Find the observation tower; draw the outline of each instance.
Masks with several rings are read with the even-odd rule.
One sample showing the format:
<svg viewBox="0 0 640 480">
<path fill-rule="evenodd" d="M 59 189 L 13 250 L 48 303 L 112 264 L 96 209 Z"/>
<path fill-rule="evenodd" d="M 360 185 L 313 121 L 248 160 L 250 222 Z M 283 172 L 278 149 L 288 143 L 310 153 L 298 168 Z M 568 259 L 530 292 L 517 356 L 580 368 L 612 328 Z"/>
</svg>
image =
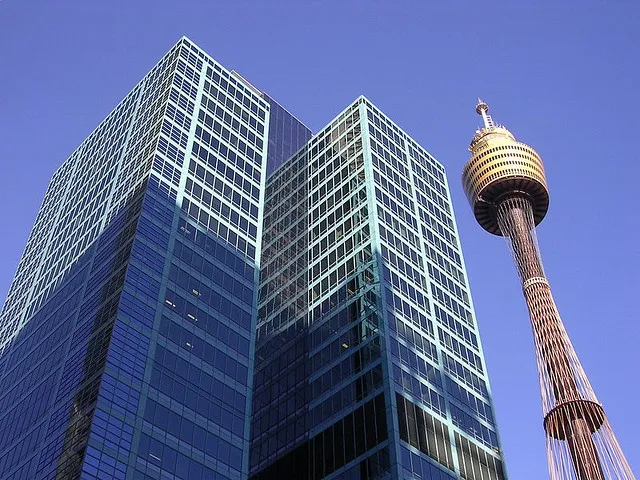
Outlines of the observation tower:
<svg viewBox="0 0 640 480">
<path fill-rule="evenodd" d="M 544 272 L 535 229 L 545 216 L 549 205 L 549 196 L 542 159 L 533 148 L 516 140 L 512 133 L 504 127 L 493 123 L 487 104 L 480 99 L 475 111 L 483 118 L 484 127 L 476 132 L 470 145 L 471 158 L 464 168 L 462 176 L 463 187 L 479 224 L 488 232 L 506 238 L 516 264 L 530 316 L 533 332 L 541 392 L 550 476 L 552 480 L 629 480 L 635 478 L 610 427 L 603 408 L 596 396 L 576 354 L 562 322 Z"/>
</svg>

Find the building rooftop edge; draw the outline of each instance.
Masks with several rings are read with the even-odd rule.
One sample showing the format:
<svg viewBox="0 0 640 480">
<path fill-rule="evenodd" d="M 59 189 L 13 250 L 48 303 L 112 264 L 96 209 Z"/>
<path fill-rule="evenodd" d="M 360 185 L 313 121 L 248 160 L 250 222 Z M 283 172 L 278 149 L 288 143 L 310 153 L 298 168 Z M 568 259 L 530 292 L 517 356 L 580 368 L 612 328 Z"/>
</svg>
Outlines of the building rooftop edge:
<svg viewBox="0 0 640 480">
<path fill-rule="evenodd" d="M 370 103 L 373 107 L 385 116 L 385 118 L 409 138 L 422 148 L 431 158 L 434 161 L 442 168 L 444 173 L 447 170 L 443 163 L 438 160 L 436 156 L 435 156 L 426 148 L 403 128 L 389 116 L 369 98 L 363 94 L 360 94 L 356 99 L 356 101 L 363 99 Z"/>
<path fill-rule="evenodd" d="M 264 96 L 262 97 L 267 96 L 268 98 L 276 103 L 301 124 L 311 132 L 312 136 L 316 134 L 315 133 L 313 129 L 312 129 L 305 123 L 301 120 L 294 114 L 291 112 L 284 106 L 265 91 L 261 91 L 261 95 Z"/>
</svg>

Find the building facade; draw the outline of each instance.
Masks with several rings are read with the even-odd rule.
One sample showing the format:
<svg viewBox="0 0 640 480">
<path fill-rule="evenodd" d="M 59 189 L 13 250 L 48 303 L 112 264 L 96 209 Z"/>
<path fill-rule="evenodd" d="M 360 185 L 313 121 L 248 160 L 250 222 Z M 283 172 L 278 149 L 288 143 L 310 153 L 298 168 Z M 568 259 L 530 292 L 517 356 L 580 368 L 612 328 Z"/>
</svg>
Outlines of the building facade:
<svg viewBox="0 0 640 480">
<path fill-rule="evenodd" d="M 315 136 L 289 112 L 237 74 L 224 68 L 186 38 L 182 38 L 54 173 L 0 316 L 0 479 L 135 479 L 344 478 L 505 479 L 482 353 L 443 167 L 362 96 Z"/>
<path fill-rule="evenodd" d="M 251 473 L 256 480 L 281 478 L 284 471 L 292 478 L 372 479 L 376 478 L 471 479 L 506 479 L 478 333 L 444 168 L 364 97 L 360 97 L 269 177 L 266 190 L 253 413 Z"/>
<path fill-rule="evenodd" d="M 271 108 L 275 104 L 183 37 L 54 174 L 5 303 L 0 324 L 0 479 L 70 478 L 204 478 L 247 478 L 249 425 L 263 196 Z M 301 124 L 280 109 L 277 117 L 285 133 Z M 293 147 L 290 133 L 274 141 L 285 156 Z"/>
</svg>

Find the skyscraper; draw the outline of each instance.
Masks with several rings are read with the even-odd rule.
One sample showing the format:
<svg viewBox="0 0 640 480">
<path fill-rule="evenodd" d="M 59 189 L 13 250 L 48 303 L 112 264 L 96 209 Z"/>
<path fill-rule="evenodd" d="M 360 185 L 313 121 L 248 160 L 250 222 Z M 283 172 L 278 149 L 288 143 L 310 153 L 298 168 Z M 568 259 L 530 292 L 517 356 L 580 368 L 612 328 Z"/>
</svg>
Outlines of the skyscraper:
<svg viewBox="0 0 640 480">
<path fill-rule="evenodd" d="M 505 237 L 508 241 L 520 278 L 532 325 L 542 398 L 549 470 L 552 480 L 603 480 L 607 479 L 630 480 L 634 477 L 572 345 L 562 322 L 543 268 L 535 228 L 545 217 L 550 202 L 542 160 L 533 148 L 516 140 L 509 130 L 493 123 L 487 104 L 480 99 L 475 111 L 483 117 L 484 127 L 476 132 L 470 146 L 471 158 L 463 170 L 463 185 L 478 222 L 488 232 Z"/>
<path fill-rule="evenodd" d="M 249 424 L 263 197 L 268 143 L 274 143 L 284 158 L 311 134 L 306 128 L 236 74 L 228 71 L 183 37 L 54 173 L 3 308 L 0 324 L 0 479 L 78 478 L 156 478 L 167 474 L 189 479 L 247 478 Z M 281 137 L 268 139 L 269 130 Z M 268 115 L 275 106 L 278 115 Z"/>
<path fill-rule="evenodd" d="M 296 479 L 345 478 L 504 479 L 505 475 L 483 357 L 443 166 L 365 98 L 360 97 L 269 177 L 266 190 L 251 452 L 251 475 L 257 480 L 282 478 L 283 472 Z"/>
<path fill-rule="evenodd" d="M 236 73 L 225 69 L 186 38 L 182 38 L 54 173 L 0 317 L 0 479 L 127 479 L 350 478 L 505 479 L 486 372 L 443 166 L 362 96 L 315 136 L 289 112 Z"/>
</svg>

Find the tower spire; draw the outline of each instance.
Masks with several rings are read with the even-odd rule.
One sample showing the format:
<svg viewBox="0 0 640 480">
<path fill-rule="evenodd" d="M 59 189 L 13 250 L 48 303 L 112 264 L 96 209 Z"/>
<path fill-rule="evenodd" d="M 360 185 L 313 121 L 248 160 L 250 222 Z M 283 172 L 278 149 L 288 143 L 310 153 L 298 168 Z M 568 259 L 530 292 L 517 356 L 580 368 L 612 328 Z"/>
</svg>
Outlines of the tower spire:
<svg viewBox="0 0 640 480">
<path fill-rule="evenodd" d="M 485 128 L 494 128 L 495 125 L 492 119 L 491 115 L 488 114 L 489 108 L 488 104 L 485 103 L 482 99 L 478 98 L 478 103 L 476 106 L 476 112 L 482 116 Z"/>
</svg>

